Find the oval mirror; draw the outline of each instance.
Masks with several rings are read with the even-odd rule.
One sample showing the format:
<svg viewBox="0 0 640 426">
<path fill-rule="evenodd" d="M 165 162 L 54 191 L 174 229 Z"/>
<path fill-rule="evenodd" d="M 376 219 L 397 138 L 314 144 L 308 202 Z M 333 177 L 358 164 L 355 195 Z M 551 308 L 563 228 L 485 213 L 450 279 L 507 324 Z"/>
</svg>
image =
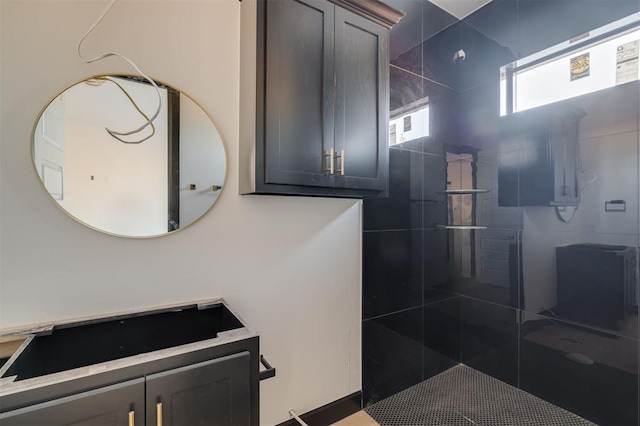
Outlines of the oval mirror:
<svg viewBox="0 0 640 426">
<path fill-rule="evenodd" d="M 164 235 L 186 227 L 198 219 L 209 210 L 218 197 L 226 176 L 226 155 L 220 134 L 208 116 L 191 98 L 171 87 L 159 84 L 162 105 L 153 127 L 148 127 L 138 134 L 127 136 L 127 141 L 136 141 L 153 135 L 140 143 L 124 143 L 111 136 L 104 128 L 123 132 L 138 128 L 147 121 L 143 114 L 151 115 L 158 107 L 158 93 L 146 80 L 129 76 L 100 76 L 83 81 L 68 88 L 49 103 L 38 118 L 32 139 L 32 161 L 44 188 L 57 205 L 79 222 L 99 231 L 123 237 L 152 237 Z"/>
<path fill-rule="evenodd" d="M 556 206 L 556 211 L 558 215 L 558 216 L 563 222 L 567 223 L 571 221 L 575 214 L 578 207 L 576 206 Z"/>
</svg>

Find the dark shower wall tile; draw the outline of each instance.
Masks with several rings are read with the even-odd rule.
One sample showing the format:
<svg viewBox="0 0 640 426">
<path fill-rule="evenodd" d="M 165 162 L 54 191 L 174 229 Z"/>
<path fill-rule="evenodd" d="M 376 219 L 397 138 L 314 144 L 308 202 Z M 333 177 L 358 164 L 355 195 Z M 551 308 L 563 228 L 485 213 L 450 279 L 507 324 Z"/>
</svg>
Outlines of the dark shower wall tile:
<svg viewBox="0 0 640 426">
<path fill-rule="evenodd" d="M 423 210 L 423 228 L 434 228 L 447 223 L 447 200 L 446 196 L 447 168 L 447 164 L 444 157 L 425 154 L 423 157 L 423 193 L 421 198 Z"/>
<path fill-rule="evenodd" d="M 422 39 L 426 40 L 452 25 L 458 22 L 457 18 L 429 1 L 425 1 L 423 4 L 423 30 Z"/>
<path fill-rule="evenodd" d="M 498 84 L 500 75 L 500 67 L 517 59 L 510 50 L 463 21 L 449 27 L 443 31 L 427 40 L 422 45 L 423 73 L 425 77 L 461 92 L 486 84 Z M 461 49 L 464 53 L 464 59 L 454 57 Z"/>
<path fill-rule="evenodd" d="M 390 147 L 428 153 L 443 156 L 445 151 L 444 147 L 457 141 L 456 92 L 440 84 L 391 65 L 390 70 Z"/>
<path fill-rule="evenodd" d="M 429 378 L 456 365 L 460 362 L 461 344 L 461 300 L 458 296 L 450 299 L 429 304 L 424 306 L 424 344 L 425 348 L 424 363 L 424 379 Z"/>
<path fill-rule="evenodd" d="M 461 361 L 469 366 L 514 386 L 518 386 L 518 310 L 474 299 L 463 297 L 461 301 L 462 322 L 461 331 Z"/>
<path fill-rule="evenodd" d="M 427 80 L 425 84 L 429 98 L 429 113 L 430 121 L 429 136 L 425 138 L 423 146 L 423 152 L 440 156 L 445 156 L 445 146 L 456 144 L 458 140 L 458 129 L 459 125 L 456 100 L 457 96 L 455 91 L 440 84 Z"/>
<path fill-rule="evenodd" d="M 449 280 L 449 269 L 450 265 L 449 250 L 448 231 L 444 229 L 432 228 L 434 229 L 424 229 L 423 234 L 424 239 L 423 252 L 424 276 L 424 299 L 423 303 L 429 303 L 442 297 L 442 294 L 450 295 L 451 293 L 440 287 Z"/>
<path fill-rule="evenodd" d="M 422 75 L 422 54 L 421 43 L 442 30 L 458 21 L 455 17 L 427 0 L 388 0 L 388 4 L 408 14 L 399 23 L 392 28 L 390 36 L 390 51 L 391 63 L 420 75 Z"/>
<path fill-rule="evenodd" d="M 393 63 L 401 56 L 415 46 L 422 42 L 422 13 L 423 5 L 421 0 L 388 0 L 385 3 L 392 7 L 405 13 L 405 16 L 391 29 L 389 39 L 389 51 L 390 62 Z"/>
<path fill-rule="evenodd" d="M 517 206 L 519 182 L 520 163 L 512 160 L 509 156 L 520 157 L 520 152 L 501 153 L 497 151 L 487 151 L 470 148 L 463 148 L 469 153 L 466 161 L 456 161 L 453 155 L 447 165 L 447 180 L 448 190 L 461 192 L 448 192 L 448 225 L 482 226 L 492 229 L 509 229 L 516 230 L 522 228 L 523 209 Z M 505 187 L 500 181 L 501 177 L 505 181 L 505 176 L 513 180 L 513 185 Z M 512 205 L 502 202 L 506 195 L 510 195 L 513 200 Z"/>
<path fill-rule="evenodd" d="M 526 300 L 537 300 L 538 304 L 528 302 L 528 307 L 537 306 L 543 303 L 553 306 L 535 313 L 572 322 L 634 339 L 638 339 L 638 307 L 637 296 L 638 292 L 637 271 L 637 237 L 630 237 L 634 243 L 629 245 L 615 244 L 576 243 L 556 246 L 551 262 L 547 262 L 552 274 L 551 279 L 544 279 L 545 275 L 535 275 L 536 269 L 541 270 L 543 265 L 540 261 L 537 268 L 533 270 L 530 259 L 525 258 L 524 277 L 527 283 L 525 295 Z M 599 238 L 610 238 L 615 241 L 625 243 L 618 235 L 603 235 Z M 526 255 L 541 258 L 541 253 L 531 252 L 531 248 Z M 542 246 L 533 248 L 541 251 L 546 249 Z"/>
<path fill-rule="evenodd" d="M 520 387 L 524 390 L 601 425 L 638 425 L 638 341 L 605 333 L 601 331 L 580 327 L 557 320 L 525 313 L 521 327 L 520 362 Z"/>
<path fill-rule="evenodd" d="M 423 137 L 428 133 L 427 124 L 420 121 L 423 116 L 419 110 L 428 106 L 429 100 L 426 84 L 426 80 L 419 76 L 394 66 L 390 66 L 390 136 L 389 145 L 393 147 L 422 151 Z"/>
<path fill-rule="evenodd" d="M 425 229 L 425 289 L 430 288 L 461 296 L 466 296 L 507 307 L 518 308 L 522 307 L 522 268 L 520 238 L 520 230 L 496 229 L 472 230 L 464 229 L 456 230 L 450 229 L 431 234 Z M 429 245 L 433 240 L 446 245 L 446 251 L 432 253 L 446 253 L 446 257 L 442 254 L 435 255 L 435 262 L 429 262 Z M 440 265 L 447 263 L 447 269 L 443 270 Z M 435 269 L 439 274 L 428 272 Z M 446 233 L 445 237 L 440 233 Z"/>
<path fill-rule="evenodd" d="M 570 102 L 558 102 L 503 117 L 499 120 L 500 130 L 499 137 L 498 204 L 503 207 L 536 206 L 570 205 L 578 200 L 581 191 L 580 178 L 580 146 L 582 142 L 578 139 L 580 122 L 582 111 Z"/>
<path fill-rule="evenodd" d="M 517 57 L 517 53 L 519 50 L 519 42 L 518 38 L 519 34 L 517 25 L 518 21 L 518 10 L 519 0 L 493 0 L 491 3 L 475 12 L 471 15 L 464 19 L 464 23 L 482 34 L 489 39 L 495 41 L 496 43 L 509 49 L 513 57 Z"/>
<path fill-rule="evenodd" d="M 521 257 L 520 234 L 519 230 L 499 229 L 476 230 L 475 263 L 475 283 L 467 290 L 467 295 L 479 299 L 515 308 L 520 308 L 521 290 L 522 285 L 521 272 Z"/>
<path fill-rule="evenodd" d="M 422 301 L 422 230 L 412 231 L 387 231 L 365 232 L 363 236 L 363 315 L 365 319 L 421 305 Z"/>
<path fill-rule="evenodd" d="M 455 65 L 453 61 L 454 55 L 460 48 L 460 24 L 459 22 L 450 26 L 426 40 L 422 44 L 422 75 L 425 77 L 442 84 L 450 88 L 457 90 L 460 76 L 460 68 Z"/>
<path fill-rule="evenodd" d="M 422 153 L 392 148 L 389 152 L 389 198 L 364 199 L 363 222 L 364 230 L 381 230 L 420 229 L 422 225 L 422 206 L 415 194 L 422 194 Z"/>
<path fill-rule="evenodd" d="M 525 57 L 562 42 L 637 12 L 640 8 L 637 0 L 559 0 L 495 0 L 488 6 L 483 8 L 465 19 L 464 23 L 500 45 L 509 49 L 515 58 Z"/>
<path fill-rule="evenodd" d="M 363 404 L 367 406 L 392 395 L 422 381 L 423 344 L 422 319 L 422 307 L 416 308 L 363 322 Z"/>
<path fill-rule="evenodd" d="M 512 206 L 500 206 L 500 192 L 502 188 L 499 184 L 500 168 L 500 157 L 508 154 L 494 152 L 480 151 L 475 166 L 475 174 L 476 180 L 475 187 L 486 192 L 481 192 L 475 195 L 474 203 L 475 205 L 475 224 L 479 226 L 484 226 L 490 229 L 503 229 L 518 230 L 522 228 L 523 218 L 523 211 L 522 207 Z"/>
<path fill-rule="evenodd" d="M 485 85 L 491 85 L 496 91 L 499 86 L 500 76 L 500 67 L 512 62 L 517 58 L 509 48 L 486 36 L 484 34 L 465 22 L 460 23 L 460 37 L 459 48 L 465 52 L 465 59 L 452 66 L 458 68 L 459 79 L 456 88 L 461 92 Z"/>
<path fill-rule="evenodd" d="M 637 0 L 565 0 L 561 1 L 551 0 L 520 0 L 518 4 L 518 16 L 517 29 L 519 34 L 517 38 L 520 42 L 520 55 L 524 57 L 600 27 L 622 18 L 638 12 L 640 8 Z"/>
<path fill-rule="evenodd" d="M 496 151 L 499 149 L 500 133 L 500 103 L 499 98 L 500 92 L 498 82 L 498 74 L 499 70 L 496 67 L 496 76 L 495 81 L 490 84 L 484 84 L 473 89 L 460 93 L 457 99 L 457 109 L 459 116 L 460 145 L 482 151 Z"/>
<path fill-rule="evenodd" d="M 638 96 L 640 92 L 640 81 L 634 81 L 574 98 L 571 101 L 574 105 L 584 111 L 585 116 L 580 123 L 580 139 L 588 139 L 637 131 L 639 127 L 640 111 L 640 100 Z"/>
<path fill-rule="evenodd" d="M 424 77 L 422 72 L 423 62 L 423 58 L 422 43 L 418 43 L 402 53 L 398 56 L 390 61 L 391 67 L 396 67 L 416 75 L 420 77 Z"/>
</svg>

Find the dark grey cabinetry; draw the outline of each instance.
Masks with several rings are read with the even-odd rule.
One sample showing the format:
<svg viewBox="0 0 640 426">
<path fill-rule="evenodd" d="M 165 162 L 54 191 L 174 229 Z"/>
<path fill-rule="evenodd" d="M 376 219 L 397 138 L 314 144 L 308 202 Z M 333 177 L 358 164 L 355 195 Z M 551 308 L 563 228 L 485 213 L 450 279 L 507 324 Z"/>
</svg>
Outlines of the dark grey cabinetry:
<svg viewBox="0 0 640 426">
<path fill-rule="evenodd" d="M 335 52 L 336 99 L 334 148 L 336 155 L 334 169 L 335 187 L 369 190 L 388 190 L 388 79 L 388 30 L 340 7 L 336 7 L 335 26 L 336 47 Z"/>
<path fill-rule="evenodd" d="M 0 370 L 0 424 L 28 426 L 55 425 L 147 426 L 210 425 L 259 425 L 259 379 L 275 376 L 275 370 L 259 372 L 259 336 L 245 326 L 219 299 L 80 322 L 61 323 L 41 334 L 31 335 Z"/>
<path fill-rule="evenodd" d="M 250 409 L 250 356 L 249 351 L 148 376 L 146 382 L 146 417 L 148 426 L 159 425 L 173 426 L 186 425 L 194 426 L 221 425 L 247 425 L 251 424 Z"/>
<path fill-rule="evenodd" d="M 498 180 L 499 206 L 575 206 L 580 203 L 579 131 L 580 120 L 585 116 L 584 111 L 568 103 L 560 103 L 517 113 L 501 118 L 500 162 Z"/>
<path fill-rule="evenodd" d="M 48 425 L 65 426 L 143 426 L 145 422 L 144 414 L 145 400 L 145 388 L 144 377 L 122 383 L 75 394 L 70 396 L 0 414 L 0 424 L 4 426 Z"/>
<path fill-rule="evenodd" d="M 159 425 L 172 426 L 191 425 L 251 425 L 250 370 L 250 352 L 245 352 L 153 374 L 146 377 L 81 393 L 9 412 L 0 414 L 0 424 L 4 425 L 109 426 Z"/>
<path fill-rule="evenodd" d="M 240 192 L 332 196 L 354 196 L 373 195 L 388 190 L 388 28 L 382 25 L 326 0 L 243 0 L 243 39 L 252 41 L 243 44 L 242 84 L 244 94 L 241 99 L 241 170 Z M 251 53 L 250 45 L 258 52 Z"/>
<path fill-rule="evenodd" d="M 335 6 L 325 0 L 273 0 L 264 3 L 267 24 L 266 37 L 265 138 L 265 183 L 333 187 L 333 177 L 323 170 L 323 153 L 328 151 L 334 140 L 334 41 L 334 26 Z"/>
</svg>

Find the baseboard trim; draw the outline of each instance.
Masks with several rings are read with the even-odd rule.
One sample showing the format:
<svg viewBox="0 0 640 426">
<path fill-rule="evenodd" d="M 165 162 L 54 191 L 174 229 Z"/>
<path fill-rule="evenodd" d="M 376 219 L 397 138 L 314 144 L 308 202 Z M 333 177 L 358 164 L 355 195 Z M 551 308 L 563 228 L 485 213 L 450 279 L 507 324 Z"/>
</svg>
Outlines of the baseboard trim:
<svg viewBox="0 0 640 426">
<path fill-rule="evenodd" d="M 327 426 L 361 410 L 362 408 L 362 392 L 359 391 L 352 394 L 315 409 L 299 416 L 302 420 L 310 426 Z M 298 422 L 292 418 L 276 426 L 299 426 Z"/>
</svg>

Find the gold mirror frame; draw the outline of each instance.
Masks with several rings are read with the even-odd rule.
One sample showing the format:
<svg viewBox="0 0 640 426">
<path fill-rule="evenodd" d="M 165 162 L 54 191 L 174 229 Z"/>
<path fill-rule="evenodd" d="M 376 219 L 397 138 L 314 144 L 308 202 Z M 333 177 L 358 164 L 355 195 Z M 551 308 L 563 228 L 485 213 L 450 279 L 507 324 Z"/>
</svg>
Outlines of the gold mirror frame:
<svg viewBox="0 0 640 426">
<path fill-rule="evenodd" d="M 226 149 L 223 138 L 213 120 L 193 98 L 167 84 L 155 80 L 163 91 L 163 111 L 154 124 L 154 130 L 147 129 L 133 139 L 147 137 L 152 130 L 158 134 L 139 144 L 125 144 L 109 136 L 104 127 L 115 128 L 121 131 L 136 127 L 145 120 L 143 111 L 153 111 L 157 106 L 157 94 L 154 88 L 135 76 L 120 74 L 93 76 L 70 85 L 60 92 L 42 108 L 35 122 L 31 136 L 31 163 L 43 189 L 54 204 L 74 220 L 94 230 L 109 235 L 128 238 L 154 238 L 172 234 L 195 223 L 212 209 L 225 185 L 228 170 Z M 83 102 L 90 92 L 95 90 L 96 102 Z M 108 82 L 96 83 L 106 77 L 114 78 L 119 85 Z M 110 103 L 117 104 L 117 108 L 105 112 Z M 168 166 L 173 156 L 173 165 L 179 164 L 178 168 Z M 167 230 L 162 232 L 161 218 Z M 154 94 L 147 100 L 146 91 Z M 83 106 L 79 109 L 72 110 L 74 105 Z M 163 166 L 166 178 L 161 176 Z M 166 148 L 163 155 L 162 140 Z M 161 209 L 165 199 L 166 209 Z M 157 190 L 162 186 L 167 191 Z M 108 102 L 101 96 L 106 94 Z M 64 108 L 60 117 L 61 104 Z M 140 157 L 130 157 L 134 153 Z"/>
</svg>

